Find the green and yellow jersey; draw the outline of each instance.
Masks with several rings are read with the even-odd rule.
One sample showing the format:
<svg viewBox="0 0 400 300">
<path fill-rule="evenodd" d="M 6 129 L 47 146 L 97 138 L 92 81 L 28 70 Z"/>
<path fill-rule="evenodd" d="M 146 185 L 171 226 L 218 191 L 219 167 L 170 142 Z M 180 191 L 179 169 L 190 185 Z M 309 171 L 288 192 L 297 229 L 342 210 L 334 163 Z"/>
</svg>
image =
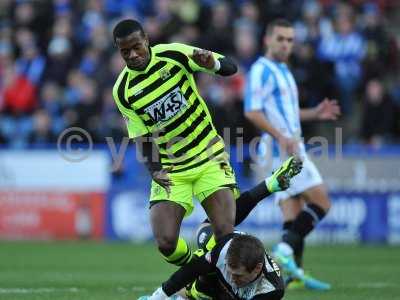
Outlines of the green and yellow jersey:
<svg viewBox="0 0 400 300">
<path fill-rule="evenodd" d="M 213 73 L 213 71 L 199 66 L 188 56 L 197 48 L 178 43 L 162 44 L 151 47 L 151 58 L 148 66 L 142 71 L 136 71 L 125 67 L 120 74 L 113 88 L 113 96 L 118 107 L 122 114 L 126 118 L 129 137 L 134 138 L 148 134 L 152 134 L 160 152 L 160 160 L 163 167 L 174 166 L 171 173 L 180 172 L 198 167 L 212 158 L 224 153 L 224 143 L 213 125 L 211 116 L 205 102 L 198 92 L 194 78 L 194 72 L 201 72 Z M 224 56 L 213 53 L 215 60 Z"/>
</svg>

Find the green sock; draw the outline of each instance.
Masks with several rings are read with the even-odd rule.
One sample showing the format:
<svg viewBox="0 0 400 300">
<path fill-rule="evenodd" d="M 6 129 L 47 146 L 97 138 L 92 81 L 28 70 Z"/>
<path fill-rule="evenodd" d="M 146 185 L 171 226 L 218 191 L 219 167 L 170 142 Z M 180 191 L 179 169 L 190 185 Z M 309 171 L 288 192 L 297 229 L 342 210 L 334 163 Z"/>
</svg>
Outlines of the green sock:
<svg viewBox="0 0 400 300">
<path fill-rule="evenodd" d="M 177 245 L 174 251 L 171 255 L 167 256 L 164 256 L 164 259 L 169 263 L 179 266 L 185 265 L 186 264 L 191 260 L 192 256 L 192 252 L 190 248 L 186 242 L 183 238 L 179 237 Z"/>
</svg>

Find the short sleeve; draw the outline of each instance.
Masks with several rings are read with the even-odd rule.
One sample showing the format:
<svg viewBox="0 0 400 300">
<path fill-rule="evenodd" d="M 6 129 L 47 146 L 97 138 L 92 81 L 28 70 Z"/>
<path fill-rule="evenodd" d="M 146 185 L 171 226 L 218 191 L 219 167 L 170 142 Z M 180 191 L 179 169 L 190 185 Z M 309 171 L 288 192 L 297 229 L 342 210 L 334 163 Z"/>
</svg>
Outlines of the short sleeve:
<svg viewBox="0 0 400 300">
<path fill-rule="evenodd" d="M 252 67 L 247 75 L 245 90 L 244 100 L 245 110 L 246 112 L 263 110 L 264 104 L 272 92 L 273 88 L 273 78 L 268 69 L 264 65 L 260 63 L 255 63 Z"/>
</svg>

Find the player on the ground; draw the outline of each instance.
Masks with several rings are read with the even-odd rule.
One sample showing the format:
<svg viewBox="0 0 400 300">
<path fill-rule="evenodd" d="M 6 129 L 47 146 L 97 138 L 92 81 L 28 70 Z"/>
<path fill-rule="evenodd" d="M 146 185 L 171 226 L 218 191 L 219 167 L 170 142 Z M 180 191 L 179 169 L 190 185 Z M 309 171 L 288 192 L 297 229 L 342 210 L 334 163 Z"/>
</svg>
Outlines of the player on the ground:
<svg viewBox="0 0 400 300">
<path fill-rule="evenodd" d="M 194 78 L 194 72 L 205 72 L 226 76 L 234 74 L 238 69 L 230 59 L 219 54 L 178 43 L 150 46 L 148 38 L 139 22 L 132 20 L 123 20 L 116 25 L 113 31 L 113 39 L 127 65 L 120 74 L 113 88 L 113 96 L 120 111 L 127 121 L 129 137 L 140 143 L 143 156 L 152 178 L 150 201 L 150 216 L 153 233 L 159 250 L 167 262 L 179 265 L 187 263 L 192 257 L 191 251 L 184 239 L 178 237 L 183 216 L 190 214 L 193 208 L 192 197 L 195 196 L 201 203 L 212 224 L 217 240 L 233 232 L 235 213 L 235 203 L 232 189 L 236 186 L 235 175 L 227 160 L 221 161 L 226 154 L 223 141 L 215 129 L 206 104 L 198 92 Z"/>
<path fill-rule="evenodd" d="M 289 189 L 274 195 L 282 210 L 284 220 L 282 241 L 274 248 L 273 255 L 286 271 L 297 277 L 302 273 L 302 258 L 305 238 L 326 215 L 330 207 L 330 202 L 320 174 L 311 160 L 307 157 L 304 144 L 301 140 L 300 120 L 335 120 L 340 113 L 340 109 L 335 100 L 326 99 L 313 109 L 299 109 L 298 90 L 294 79 L 287 65 L 288 60 L 293 48 L 294 36 L 293 26 L 287 21 L 280 19 L 273 22 L 268 26 L 264 40 L 267 50 L 264 56 L 260 57 L 252 66 L 249 73 L 245 97 L 245 113 L 247 118 L 260 129 L 264 132 L 262 138 L 261 149 L 262 155 L 271 155 L 273 159 L 272 168 L 280 163 L 285 154 L 290 155 L 297 153 L 303 160 L 303 171 L 293 181 Z M 307 287 L 315 289 L 329 289 L 331 285 L 312 280 L 305 283 Z"/>
<path fill-rule="evenodd" d="M 151 296 L 140 297 L 141 300 L 153 300 L 162 299 L 175 293 L 186 286 L 186 291 L 181 290 L 179 294 L 185 298 L 200 300 L 209 299 L 264 299 L 268 300 L 281 299 L 283 295 L 284 285 L 277 266 L 264 251 L 262 244 L 255 238 L 244 238 L 235 247 L 229 246 L 231 238 L 227 238 L 223 244 L 216 245 L 210 223 L 205 222 L 200 225 L 196 235 L 199 249 L 195 252 L 198 260 L 194 260 L 180 269 Z M 237 200 L 237 207 L 235 225 L 239 225 L 261 200 L 275 192 L 287 189 L 290 183 L 290 179 L 301 171 L 302 163 L 298 158 L 292 157 L 284 162 L 281 167 L 263 182 L 248 191 L 244 192 Z M 211 264 L 205 260 L 204 253 L 208 253 Z M 220 263 L 215 264 L 216 260 Z M 214 256 L 214 264 L 212 259 Z"/>
<path fill-rule="evenodd" d="M 181 268 L 176 272 L 166 281 L 149 297 L 141 297 L 140 300 L 164 300 L 169 299 L 188 285 L 198 278 L 205 278 L 205 282 L 200 283 L 206 285 L 207 293 L 197 291 L 196 294 L 191 294 L 189 297 L 193 299 L 210 299 L 233 300 L 245 299 L 262 300 L 281 300 L 284 294 L 284 284 L 279 267 L 269 256 L 265 251 L 264 247 L 260 240 L 250 235 L 235 232 L 227 236 L 211 251 L 205 254 L 195 258 L 189 263 Z M 213 273 L 212 280 L 208 280 L 209 276 Z M 183 295 L 183 299 L 187 298 Z"/>
</svg>

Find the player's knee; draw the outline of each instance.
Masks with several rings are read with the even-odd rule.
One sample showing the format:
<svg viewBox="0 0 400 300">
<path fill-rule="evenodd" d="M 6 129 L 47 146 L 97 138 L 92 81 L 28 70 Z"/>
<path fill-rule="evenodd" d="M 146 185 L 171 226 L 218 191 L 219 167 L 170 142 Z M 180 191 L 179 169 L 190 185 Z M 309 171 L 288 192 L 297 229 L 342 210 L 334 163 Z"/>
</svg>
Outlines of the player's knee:
<svg viewBox="0 0 400 300">
<path fill-rule="evenodd" d="M 331 207 L 331 203 L 328 196 L 323 196 L 325 197 L 320 197 L 317 199 L 312 199 L 315 201 L 311 201 L 307 204 L 309 205 L 313 205 L 319 208 L 324 214 L 325 215 L 328 213 Z"/>
<path fill-rule="evenodd" d="M 322 209 L 326 215 L 328 213 L 331 207 L 331 202 L 328 195 L 326 190 L 324 189 L 326 188 L 320 188 L 316 194 L 315 192 L 315 197 L 311 197 L 310 202 L 315 205 Z"/>
<path fill-rule="evenodd" d="M 325 204 L 324 202 L 324 206 L 323 204 L 322 208 L 325 212 L 325 214 L 327 214 L 331 208 L 331 203 L 329 199 L 328 198 Z"/>
<path fill-rule="evenodd" d="M 318 204 L 314 204 L 317 205 L 324 213 L 325 216 L 329 211 L 331 207 L 331 203 L 328 197 L 325 198 L 317 203 Z"/>
<path fill-rule="evenodd" d="M 156 243 L 159 250 L 164 256 L 168 256 L 172 254 L 175 250 L 177 244 L 178 238 L 178 236 L 172 235 L 163 235 L 165 236 L 157 237 L 156 239 Z"/>
</svg>

